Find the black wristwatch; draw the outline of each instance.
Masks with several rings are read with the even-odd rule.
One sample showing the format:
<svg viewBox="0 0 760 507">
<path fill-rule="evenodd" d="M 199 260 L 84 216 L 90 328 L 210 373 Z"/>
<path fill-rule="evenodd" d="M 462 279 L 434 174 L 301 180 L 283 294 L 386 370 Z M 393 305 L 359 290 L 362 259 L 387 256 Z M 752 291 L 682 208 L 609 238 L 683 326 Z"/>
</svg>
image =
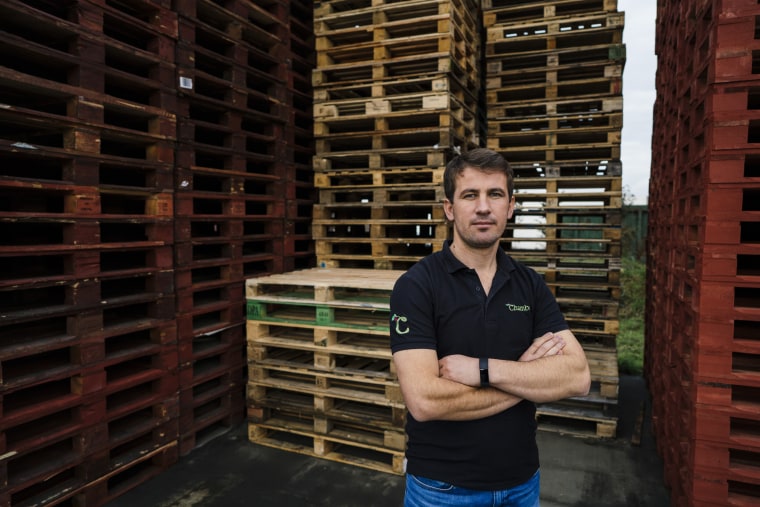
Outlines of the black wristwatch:
<svg viewBox="0 0 760 507">
<path fill-rule="evenodd" d="M 481 357 L 479 360 L 480 382 L 480 387 L 488 387 L 489 385 L 488 358 Z"/>
</svg>

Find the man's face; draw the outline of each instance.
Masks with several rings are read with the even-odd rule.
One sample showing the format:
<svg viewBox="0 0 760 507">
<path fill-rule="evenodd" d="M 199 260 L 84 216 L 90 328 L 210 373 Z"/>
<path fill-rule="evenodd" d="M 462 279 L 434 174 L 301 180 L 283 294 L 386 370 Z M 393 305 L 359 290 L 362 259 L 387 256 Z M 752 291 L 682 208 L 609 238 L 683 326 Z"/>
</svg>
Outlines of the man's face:
<svg viewBox="0 0 760 507">
<path fill-rule="evenodd" d="M 444 200 L 444 209 L 447 219 L 453 222 L 455 234 L 466 244 L 472 248 L 489 248 L 501 238 L 507 223 L 514 211 L 514 198 L 508 196 L 506 175 L 500 172 L 485 172 L 474 168 L 466 167 L 462 173 L 457 177 L 453 202 Z"/>
</svg>

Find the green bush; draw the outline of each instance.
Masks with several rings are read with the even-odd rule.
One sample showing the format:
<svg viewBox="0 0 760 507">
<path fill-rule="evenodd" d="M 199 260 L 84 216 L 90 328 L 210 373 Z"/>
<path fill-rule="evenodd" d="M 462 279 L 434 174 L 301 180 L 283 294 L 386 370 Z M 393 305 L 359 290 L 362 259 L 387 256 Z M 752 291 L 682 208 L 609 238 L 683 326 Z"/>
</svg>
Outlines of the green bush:
<svg viewBox="0 0 760 507">
<path fill-rule="evenodd" d="M 621 289 L 620 329 L 617 341 L 618 365 L 619 373 L 624 374 L 640 375 L 643 371 L 644 349 L 644 321 L 646 294 L 646 262 L 632 258 L 622 258 Z"/>
</svg>

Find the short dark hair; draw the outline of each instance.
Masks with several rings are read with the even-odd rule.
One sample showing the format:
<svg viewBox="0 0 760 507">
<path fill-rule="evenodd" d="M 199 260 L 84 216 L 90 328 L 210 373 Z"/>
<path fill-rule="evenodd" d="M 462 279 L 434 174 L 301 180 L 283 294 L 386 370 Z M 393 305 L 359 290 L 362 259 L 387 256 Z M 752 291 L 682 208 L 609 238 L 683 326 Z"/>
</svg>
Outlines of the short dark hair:
<svg viewBox="0 0 760 507">
<path fill-rule="evenodd" d="M 506 159 L 500 154 L 492 150 L 485 148 L 476 148 L 456 156 L 446 164 L 444 175 L 444 194 L 449 201 L 453 202 L 457 176 L 461 174 L 467 166 L 473 168 L 486 172 L 501 172 L 505 174 L 507 178 L 508 197 L 512 198 L 514 187 L 514 178 L 513 171 Z"/>
</svg>

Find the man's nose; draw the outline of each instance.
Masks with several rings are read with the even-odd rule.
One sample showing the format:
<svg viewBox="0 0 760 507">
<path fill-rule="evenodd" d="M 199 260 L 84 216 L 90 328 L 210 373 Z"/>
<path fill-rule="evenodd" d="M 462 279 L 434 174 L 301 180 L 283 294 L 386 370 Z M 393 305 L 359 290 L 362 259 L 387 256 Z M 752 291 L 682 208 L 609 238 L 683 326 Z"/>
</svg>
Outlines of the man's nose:
<svg viewBox="0 0 760 507">
<path fill-rule="evenodd" d="M 490 204 L 488 199 L 487 196 L 482 196 L 477 199 L 477 203 L 476 210 L 477 213 L 489 213 L 490 211 Z"/>
</svg>

